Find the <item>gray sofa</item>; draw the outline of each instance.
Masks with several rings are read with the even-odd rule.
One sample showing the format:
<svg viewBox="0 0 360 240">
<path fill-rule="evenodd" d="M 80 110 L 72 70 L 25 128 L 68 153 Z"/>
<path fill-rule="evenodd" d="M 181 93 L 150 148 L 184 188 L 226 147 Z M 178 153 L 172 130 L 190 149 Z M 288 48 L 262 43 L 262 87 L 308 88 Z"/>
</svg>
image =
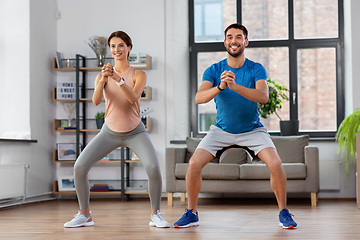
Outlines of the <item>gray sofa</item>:
<svg viewBox="0 0 360 240">
<path fill-rule="evenodd" d="M 201 193 L 273 193 L 272 189 L 270 185 L 270 173 L 266 165 L 260 161 L 251 161 L 246 151 L 241 148 L 232 148 L 219 164 L 216 158 L 202 169 L 202 184 Z M 282 162 L 287 178 L 287 193 L 311 193 L 311 206 L 317 206 L 317 197 L 319 190 L 319 155 L 318 148 L 308 146 L 309 140 L 309 135 L 301 135 L 297 136 L 274 136 L 272 138 Z M 173 206 L 173 193 L 181 193 L 181 201 L 185 203 L 185 196 L 186 190 L 185 177 L 189 160 L 201 139 L 199 138 L 187 138 L 186 143 L 186 148 L 166 148 L 166 190 L 168 194 L 168 205 Z"/>
</svg>

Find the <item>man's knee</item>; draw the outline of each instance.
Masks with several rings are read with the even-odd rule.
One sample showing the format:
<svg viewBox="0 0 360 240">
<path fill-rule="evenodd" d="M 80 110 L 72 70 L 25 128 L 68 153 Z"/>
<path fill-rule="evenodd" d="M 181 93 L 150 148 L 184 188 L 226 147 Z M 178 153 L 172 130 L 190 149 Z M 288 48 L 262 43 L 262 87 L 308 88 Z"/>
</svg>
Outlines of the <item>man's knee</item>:
<svg viewBox="0 0 360 240">
<path fill-rule="evenodd" d="M 204 166 L 208 163 L 214 158 L 208 151 L 201 149 L 197 149 L 190 159 L 189 161 L 188 168 L 188 172 L 189 170 L 191 171 L 200 172 Z"/>
<path fill-rule="evenodd" d="M 201 172 L 202 168 L 203 168 L 202 164 L 199 164 L 199 162 L 196 157 L 191 157 L 189 161 L 188 168 L 188 172 Z"/>
</svg>

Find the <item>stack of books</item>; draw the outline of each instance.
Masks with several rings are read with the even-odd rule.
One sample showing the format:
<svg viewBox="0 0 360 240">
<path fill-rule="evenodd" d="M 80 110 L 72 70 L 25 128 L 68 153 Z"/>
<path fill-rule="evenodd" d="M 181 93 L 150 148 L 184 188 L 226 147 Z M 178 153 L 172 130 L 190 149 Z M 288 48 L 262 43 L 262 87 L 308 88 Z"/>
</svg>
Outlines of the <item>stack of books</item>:
<svg viewBox="0 0 360 240">
<path fill-rule="evenodd" d="M 109 191 L 109 187 L 108 184 L 94 184 L 92 188 L 91 189 L 92 192 L 105 192 Z"/>
<path fill-rule="evenodd" d="M 76 127 L 66 127 L 68 126 L 64 127 L 66 126 L 63 126 L 55 128 L 58 130 L 76 130 Z"/>
</svg>

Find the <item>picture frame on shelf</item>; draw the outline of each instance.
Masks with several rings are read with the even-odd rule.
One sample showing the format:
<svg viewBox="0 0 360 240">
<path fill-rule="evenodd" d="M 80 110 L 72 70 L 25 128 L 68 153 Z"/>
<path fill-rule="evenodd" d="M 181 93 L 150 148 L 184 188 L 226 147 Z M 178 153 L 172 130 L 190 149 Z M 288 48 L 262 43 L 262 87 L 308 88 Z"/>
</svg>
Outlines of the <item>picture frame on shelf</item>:
<svg viewBox="0 0 360 240">
<path fill-rule="evenodd" d="M 62 54 L 61 53 L 56 51 L 55 56 L 56 60 L 57 68 L 62 68 L 63 67 L 62 64 Z"/>
<path fill-rule="evenodd" d="M 138 52 L 130 52 L 129 57 L 129 63 L 140 63 L 140 53 Z"/>
<path fill-rule="evenodd" d="M 57 148 L 58 160 L 67 161 L 65 160 L 71 161 L 76 160 L 76 143 L 57 143 Z M 81 153 L 81 144 L 79 144 L 79 153 Z"/>
<path fill-rule="evenodd" d="M 68 176 L 58 176 L 58 190 L 61 191 L 76 191 L 75 186 L 74 180 L 74 176 L 66 175 Z"/>
</svg>

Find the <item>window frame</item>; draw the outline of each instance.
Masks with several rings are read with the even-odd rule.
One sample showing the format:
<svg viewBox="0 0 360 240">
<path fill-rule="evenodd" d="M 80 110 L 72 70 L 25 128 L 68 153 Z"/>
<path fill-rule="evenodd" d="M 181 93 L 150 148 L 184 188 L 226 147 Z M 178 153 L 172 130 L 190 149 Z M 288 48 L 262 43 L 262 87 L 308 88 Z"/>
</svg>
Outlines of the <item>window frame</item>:
<svg viewBox="0 0 360 240">
<path fill-rule="evenodd" d="M 249 41 L 248 48 L 286 47 L 289 49 L 289 93 L 290 97 L 295 91 L 297 97 L 294 105 L 292 96 L 289 98 L 290 114 L 290 120 L 294 120 L 298 119 L 298 86 L 297 51 L 300 49 L 315 48 L 335 48 L 336 56 L 336 128 L 338 128 L 345 115 L 345 96 L 344 91 L 345 87 L 344 76 L 344 15 L 343 0 L 338 0 L 338 37 L 333 38 L 294 39 L 294 0 L 288 0 L 288 39 L 276 40 L 257 40 Z M 201 52 L 211 52 L 226 51 L 223 42 L 202 42 L 196 43 L 194 33 L 194 0 L 189 0 L 189 42 L 190 52 L 189 56 L 190 84 L 190 126 L 191 136 L 198 137 L 202 137 L 206 134 L 199 133 L 198 124 L 198 113 L 197 104 L 195 104 L 195 96 L 198 88 L 197 83 L 198 70 L 197 55 Z M 325 139 L 335 140 L 336 129 L 333 131 L 300 131 L 300 134 L 307 134 L 312 138 L 320 139 Z M 242 23 L 241 12 L 242 0 L 236 0 L 237 22 Z M 280 132 L 268 132 L 272 135 L 280 135 Z"/>
</svg>

